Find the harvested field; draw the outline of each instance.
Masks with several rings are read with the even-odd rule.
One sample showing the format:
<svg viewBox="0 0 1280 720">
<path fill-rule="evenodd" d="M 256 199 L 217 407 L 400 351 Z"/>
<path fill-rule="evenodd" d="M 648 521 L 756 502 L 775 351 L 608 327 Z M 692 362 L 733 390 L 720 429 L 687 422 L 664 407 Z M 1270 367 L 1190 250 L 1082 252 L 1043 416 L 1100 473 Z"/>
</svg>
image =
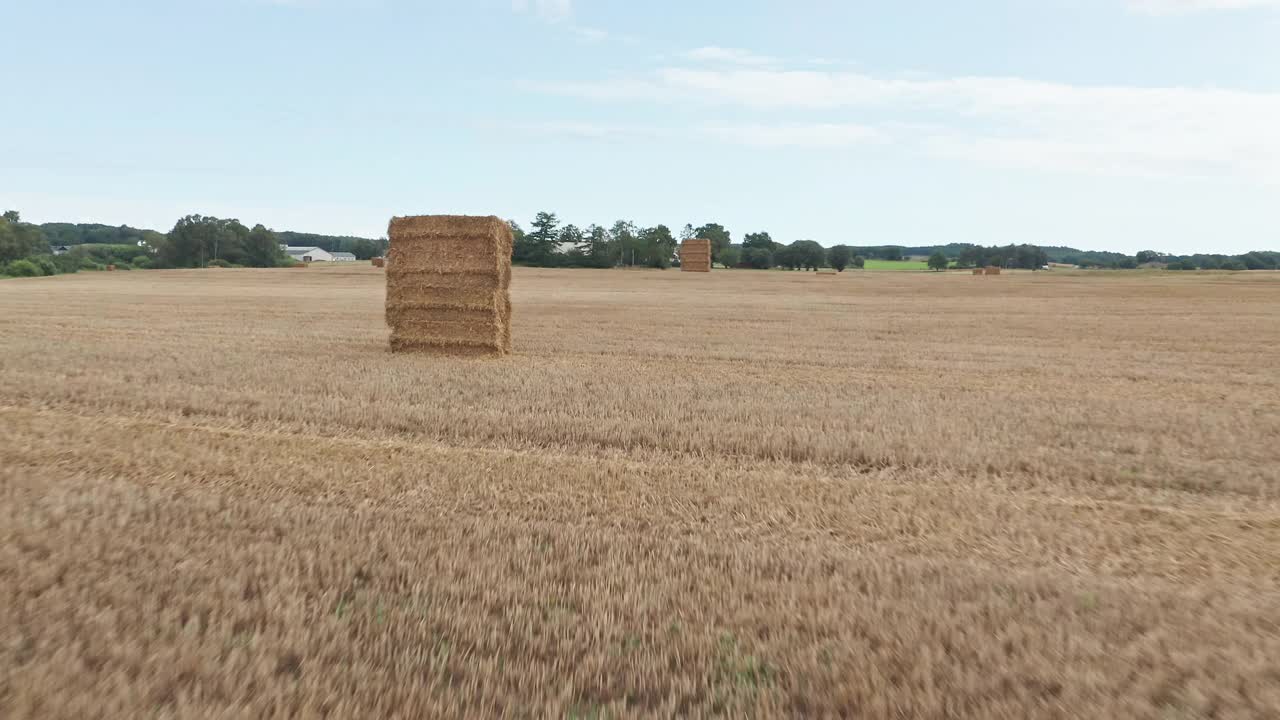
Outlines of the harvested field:
<svg viewBox="0 0 1280 720">
<path fill-rule="evenodd" d="M 304 273 L 244 269 L 94 273 L 0 281 L 0 699 L 0 718 L 578 716 L 1136 717 L 1277 717 L 1280 701 L 1280 273 L 1011 273 L 992 284 L 957 273 L 850 273 L 816 284 L 807 273 L 514 270 L 514 355 L 501 362 L 387 352 L 383 270 L 363 265 Z"/>
</svg>

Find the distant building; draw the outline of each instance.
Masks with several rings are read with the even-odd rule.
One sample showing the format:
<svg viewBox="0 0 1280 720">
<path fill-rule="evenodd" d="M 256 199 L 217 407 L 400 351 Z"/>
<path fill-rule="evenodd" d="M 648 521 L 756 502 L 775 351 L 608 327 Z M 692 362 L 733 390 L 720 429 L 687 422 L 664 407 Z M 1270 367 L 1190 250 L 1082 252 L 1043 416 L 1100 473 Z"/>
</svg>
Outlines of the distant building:
<svg viewBox="0 0 1280 720">
<path fill-rule="evenodd" d="M 357 260 L 356 256 L 354 254 L 347 252 L 336 252 L 331 254 L 331 260 L 337 262 L 353 262 Z"/>
<path fill-rule="evenodd" d="M 318 247 L 297 247 L 285 246 L 284 251 L 288 256 L 296 262 L 302 262 L 306 263 L 315 262 L 328 262 L 334 260 L 334 255 Z"/>
</svg>

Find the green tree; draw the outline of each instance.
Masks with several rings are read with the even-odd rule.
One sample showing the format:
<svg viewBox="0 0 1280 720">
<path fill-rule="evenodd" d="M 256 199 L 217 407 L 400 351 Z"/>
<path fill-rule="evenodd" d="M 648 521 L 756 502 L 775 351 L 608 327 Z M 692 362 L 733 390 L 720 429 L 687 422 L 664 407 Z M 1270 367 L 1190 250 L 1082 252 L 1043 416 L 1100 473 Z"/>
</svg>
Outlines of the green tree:
<svg viewBox="0 0 1280 720">
<path fill-rule="evenodd" d="M 618 219 L 608 231 L 611 265 L 629 265 L 644 264 L 644 250 L 638 236 L 638 230 L 633 222 Z"/>
<path fill-rule="evenodd" d="M 721 262 L 720 255 L 723 251 L 731 245 L 731 235 L 722 225 L 715 223 L 708 223 L 696 228 L 694 237 L 699 238 L 710 239 L 712 248 L 712 262 Z"/>
<path fill-rule="evenodd" d="M 768 269 L 773 266 L 774 260 L 774 254 L 772 250 L 759 247 L 743 247 L 742 254 L 742 261 L 746 263 L 749 267 L 756 269 Z"/>
<path fill-rule="evenodd" d="M 511 231 L 513 238 L 513 259 L 514 261 L 517 250 L 521 247 L 525 240 L 525 233 L 519 224 L 514 221 L 508 220 L 508 225 Z"/>
<path fill-rule="evenodd" d="M 249 233 L 244 244 L 245 265 L 256 267 L 274 267 L 280 265 L 285 258 L 285 254 L 280 248 L 280 243 L 275 233 L 258 223 Z M 372 256 L 366 254 L 365 260 Z"/>
<path fill-rule="evenodd" d="M 216 259 L 235 264 L 245 264 L 246 256 L 245 246 L 250 230 L 236 220 L 193 214 L 180 219 L 169 233 L 159 249 L 158 256 L 161 265 L 168 267 L 201 267 Z"/>
<path fill-rule="evenodd" d="M 4 272 L 0 274 L 6 274 L 15 277 L 38 277 L 44 274 L 36 264 L 29 260 L 23 259 L 19 259 L 10 263 L 4 268 Z"/>
<path fill-rule="evenodd" d="M 0 264 L 24 258 L 33 255 L 48 252 L 48 246 L 41 228 L 21 221 L 19 211 L 9 210 L 0 215 Z"/>
<path fill-rule="evenodd" d="M 855 255 L 851 261 L 851 265 L 856 268 L 861 269 L 865 268 L 865 258 L 860 255 Z"/>
<path fill-rule="evenodd" d="M 1151 250 L 1144 250 L 1137 253 L 1135 258 L 1137 263 L 1140 264 L 1157 261 L 1161 258 L 1161 253 Z"/>
<path fill-rule="evenodd" d="M 559 220 L 555 214 L 543 211 L 537 214 L 531 225 L 531 230 L 520 238 L 513 248 L 513 261 L 534 266 L 547 266 L 554 265 L 559 233 Z"/>
<path fill-rule="evenodd" d="M 790 247 L 795 248 L 795 258 L 799 268 L 816 271 L 826 264 L 826 249 L 816 242 L 811 240 L 798 240 L 792 243 Z"/>
<path fill-rule="evenodd" d="M 828 261 L 831 266 L 839 272 L 842 272 L 850 263 L 853 257 L 851 247 L 844 245 L 836 245 L 829 249 L 828 254 Z"/>
<path fill-rule="evenodd" d="M 900 261 L 904 259 L 902 248 L 897 246 L 885 246 L 880 249 L 880 254 L 882 259 L 892 261 Z"/>
<path fill-rule="evenodd" d="M 943 271 L 947 269 L 949 262 L 947 258 L 943 253 L 939 251 L 932 254 L 928 259 L 928 266 L 931 270 L 938 271 Z"/>
<path fill-rule="evenodd" d="M 730 246 L 721 252 L 720 259 L 720 263 L 727 268 L 732 268 L 738 266 L 741 261 L 741 252 L 738 247 Z"/>
<path fill-rule="evenodd" d="M 767 269 L 776 264 L 780 265 L 784 264 L 774 255 L 781 250 L 766 231 L 745 234 L 743 244 L 743 259 L 751 267 L 759 269 Z"/>
<path fill-rule="evenodd" d="M 612 263 L 610 256 L 610 245 L 608 232 L 601 226 L 592 223 L 582 235 L 579 247 L 582 253 L 584 264 L 589 267 L 602 268 L 610 267 Z"/>
<path fill-rule="evenodd" d="M 671 266 L 676 254 L 677 242 L 667 227 L 661 224 L 655 227 L 643 229 L 639 234 L 640 247 L 643 254 L 642 262 L 646 266 L 665 269 Z"/>
</svg>

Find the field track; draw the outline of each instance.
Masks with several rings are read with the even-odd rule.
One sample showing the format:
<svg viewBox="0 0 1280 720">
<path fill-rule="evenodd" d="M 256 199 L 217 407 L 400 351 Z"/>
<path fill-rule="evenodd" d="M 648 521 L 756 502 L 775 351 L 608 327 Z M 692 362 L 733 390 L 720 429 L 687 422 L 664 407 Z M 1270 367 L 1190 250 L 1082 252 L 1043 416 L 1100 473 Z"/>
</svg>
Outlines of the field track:
<svg viewBox="0 0 1280 720">
<path fill-rule="evenodd" d="M 0 718 L 528 716 L 532 717 L 729 716 L 1253 718 L 1280 715 L 1280 273 L 845 273 L 514 270 L 513 356 L 499 361 L 389 354 L 381 269 L 363 266 L 284 270 L 211 270 L 96 273 L 0 281 Z"/>
</svg>

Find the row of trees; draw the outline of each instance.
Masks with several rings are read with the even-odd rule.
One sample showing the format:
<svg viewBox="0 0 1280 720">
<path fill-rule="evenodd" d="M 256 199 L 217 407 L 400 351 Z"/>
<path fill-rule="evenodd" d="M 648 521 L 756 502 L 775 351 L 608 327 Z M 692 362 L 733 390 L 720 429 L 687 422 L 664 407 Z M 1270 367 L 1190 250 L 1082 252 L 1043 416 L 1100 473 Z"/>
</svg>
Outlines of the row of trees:
<svg viewBox="0 0 1280 720">
<path fill-rule="evenodd" d="M 158 266 L 175 268 L 188 267 L 203 267 L 210 263 L 259 267 L 273 267 L 288 263 L 288 258 L 280 248 L 280 242 L 276 233 L 257 223 L 251 230 L 237 220 L 197 215 L 189 215 L 179 220 L 171 231 L 151 249 L 154 253 Z"/>
<path fill-rule="evenodd" d="M 110 226 L 89 226 L 89 232 L 99 240 L 126 240 L 122 242 L 55 243 L 71 248 L 65 254 L 53 255 L 50 241 L 40 226 L 22 222 L 18 211 L 7 211 L 0 220 L 0 261 L 6 275 L 46 275 L 115 265 L 118 269 L 203 267 L 212 264 L 228 266 L 273 267 L 292 263 L 280 247 L 280 237 L 259 223 L 250 229 L 237 220 L 198 215 L 190 215 L 179 220 L 171 231 L 165 234 L 122 227 L 112 232 L 97 231 Z M 55 235 L 61 239 L 86 237 L 67 224 L 58 224 Z M 376 245 L 369 241 L 376 253 Z"/>
<path fill-rule="evenodd" d="M 720 224 L 708 223 L 698 227 L 686 224 L 676 237 L 666 225 L 640 227 L 631 221 L 619 220 L 607 228 L 592 224 L 583 229 L 573 224 L 563 224 L 555 213 L 541 212 L 531 221 L 528 232 L 514 221 L 510 223 L 514 238 L 513 261 L 518 264 L 549 267 L 597 267 L 638 266 L 662 268 L 678 265 L 678 248 L 681 241 L 692 238 L 704 238 L 711 241 L 713 262 L 728 267 L 810 269 L 831 266 L 841 270 L 849 266 L 861 267 L 863 261 L 846 245 L 828 250 L 812 240 L 799 240 L 787 245 L 774 242 L 767 232 L 748 233 L 741 245 L 735 245 L 729 232 Z"/>
<path fill-rule="evenodd" d="M 555 213 L 539 212 L 527 231 L 514 221 L 510 223 L 514 238 L 513 262 L 524 265 L 582 267 L 642 266 L 664 268 L 678 264 L 678 245 L 687 238 L 704 238 L 711 241 L 713 262 L 725 267 L 735 268 L 813 270 L 829 266 L 841 272 L 848 267 L 864 267 L 866 257 L 888 260 L 904 260 L 903 248 L 898 246 L 855 247 L 838 245 L 828 249 L 813 240 L 799 240 L 786 244 L 775 241 L 767 231 L 747 233 L 740 244 L 735 244 L 729 231 L 719 223 L 709 223 L 696 227 L 687 223 L 676 238 L 666 225 L 644 228 L 620 219 L 607 229 L 596 224 L 581 228 L 573 224 L 563 224 Z M 1036 269 L 1048 262 L 1044 251 L 1031 245 L 1000 247 L 966 246 L 956 261 L 959 267 L 995 265 Z M 944 253 L 935 252 L 928 263 L 935 269 L 945 269 L 952 261 Z"/>
<path fill-rule="evenodd" d="M 695 237 L 711 240 L 713 261 L 725 267 L 802 269 L 863 267 L 866 259 L 901 260 L 908 256 L 929 255 L 929 268 L 993 266 L 1034 269 L 1053 261 L 1100 267 L 1127 268 L 1164 265 L 1171 269 L 1274 269 L 1280 266 L 1280 252 L 1255 252 L 1237 256 L 1211 255 L 1174 256 L 1148 250 L 1133 256 L 1026 244 L 991 247 L 966 244 L 913 248 L 898 246 L 836 246 L 828 249 L 809 239 L 780 244 L 766 232 L 747 233 L 738 244 L 722 224 L 685 225 L 676 236 L 667 226 L 642 227 L 621 219 L 608 227 L 565 224 L 552 212 L 539 212 L 526 231 L 512 221 L 514 239 L 513 260 L 520 265 L 586 267 L 646 266 L 663 268 L 678 264 L 678 242 Z M 194 214 L 180 219 L 168 233 L 94 224 L 49 223 L 37 226 L 22 222 L 17 211 L 7 211 L 0 220 L 0 266 L 50 255 L 50 245 L 72 246 L 72 260 L 35 262 L 37 270 L 55 267 L 61 272 L 110 264 L 132 267 L 200 267 L 210 264 L 268 267 L 290 263 L 279 245 L 319 247 L 332 252 L 351 252 L 360 260 L 384 254 L 387 240 L 273 231 L 260 224 L 250 228 L 235 220 Z"/>
</svg>

